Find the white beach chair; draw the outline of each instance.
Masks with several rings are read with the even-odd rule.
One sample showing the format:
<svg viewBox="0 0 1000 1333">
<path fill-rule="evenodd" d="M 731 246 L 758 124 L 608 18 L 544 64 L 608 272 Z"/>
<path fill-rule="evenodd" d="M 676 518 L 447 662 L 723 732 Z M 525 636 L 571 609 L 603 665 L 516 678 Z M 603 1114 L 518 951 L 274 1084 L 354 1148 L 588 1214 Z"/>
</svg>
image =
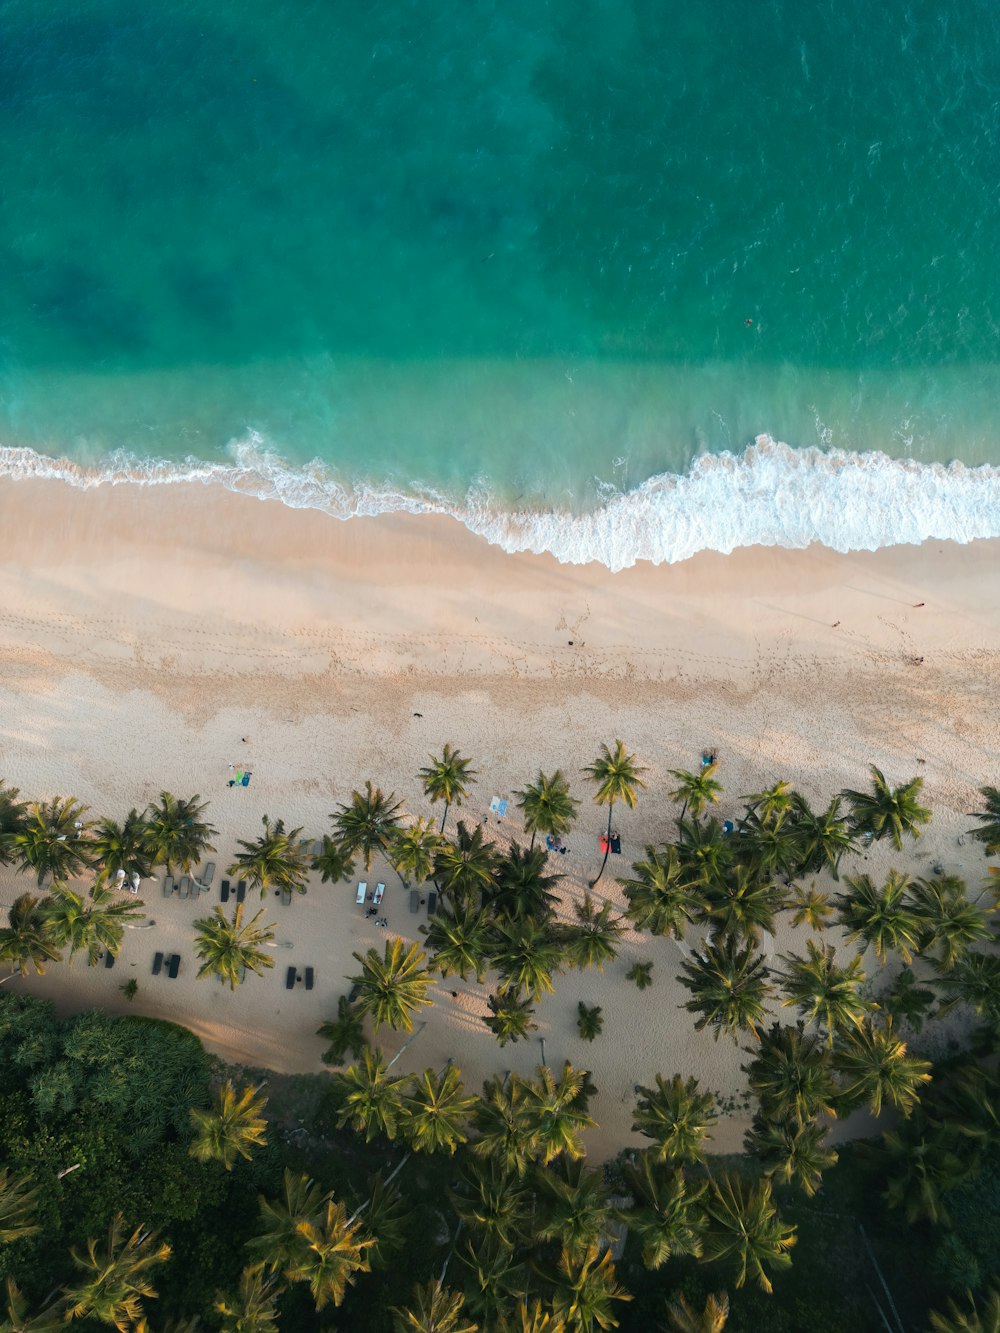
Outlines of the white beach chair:
<svg viewBox="0 0 1000 1333">
<path fill-rule="evenodd" d="M 376 906 L 381 903 L 385 890 L 385 885 L 382 883 L 378 883 L 373 898 L 373 902 Z"/>
<path fill-rule="evenodd" d="M 367 882 L 359 882 L 356 897 L 356 903 L 360 905 L 365 902 L 367 893 Z"/>
</svg>

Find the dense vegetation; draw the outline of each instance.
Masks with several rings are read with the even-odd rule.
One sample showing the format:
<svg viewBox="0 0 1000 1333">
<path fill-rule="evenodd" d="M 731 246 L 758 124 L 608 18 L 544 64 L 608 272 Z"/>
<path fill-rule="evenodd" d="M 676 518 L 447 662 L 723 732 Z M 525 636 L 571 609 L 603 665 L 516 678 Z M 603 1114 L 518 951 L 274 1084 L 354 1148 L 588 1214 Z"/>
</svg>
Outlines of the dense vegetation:
<svg viewBox="0 0 1000 1333">
<path fill-rule="evenodd" d="M 517 795 L 531 844 L 501 853 L 463 823 L 446 839 L 448 808 L 461 803 L 475 774 L 450 746 L 421 775 L 427 796 L 445 805 L 441 828 L 403 818 L 401 804 L 369 783 L 332 817 L 333 831 L 315 848 L 274 820 L 232 866 L 263 892 L 304 891 L 310 867 L 333 882 L 353 875 L 353 857 L 386 854 L 406 883 L 433 882 L 441 904 L 426 930 L 427 953 L 396 939 L 366 953 L 324 1032 L 337 1073 L 316 1080 L 270 1080 L 273 1091 L 213 1069 L 195 1038 L 167 1024 L 89 1014 L 60 1022 L 47 1004 L 0 992 L 0 1273 L 7 1281 L 6 1329 L 89 1327 L 250 1330 L 332 1328 L 450 1333 L 503 1330 L 897 1328 L 927 1326 L 932 1302 L 936 1329 L 996 1327 L 1000 1226 L 997 1050 L 1000 972 L 990 921 L 998 906 L 993 881 L 974 899 L 956 876 L 844 876 L 842 892 L 822 894 L 808 877 L 840 869 L 866 842 L 887 837 L 898 850 L 929 821 L 917 778 L 894 789 L 875 768 L 869 790 L 846 790 L 817 813 L 785 783 L 744 799 L 744 816 L 722 824 L 708 813 L 721 794 L 712 761 L 695 773 L 676 771 L 677 838 L 646 851 L 621 884 L 636 928 L 679 937 L 694 922 L 704 939 L 681 968 L 696 1026 L 743 1043 L 754 1116 L 741 1160 L 706 1159 L 707 1138 L 720 1110 L 716 1097 L 680 1072 L 660 1073 L 635 1090 L 634 1127 L 649 1143 L 600 1172 L 586 1166 L 582 1144 L 595 1088 L 586 1070 L 538 1068 L 533 1077 L 494 1077 L 474 1096 L 453 1064 L 400 1078 L 372 1040 L 384 1025 L 409 1031 L 439 973 L 484 982 L 488 1025 L 502 1045 L 531 1031 L 533 1005 L 565 967 L 601 967 L 614 957 L 623 922 L 586 892 L 570 926 L 555 917 L 559 878 L 536 837 L 559 843 L 578 808 L 563 774 L 540 777 Z M 211 847 L 204 805 L 165 794 L 146 813 L 92 822 L 72 798 L 29 805 L 0 785 L 0 856 L 52 890 L 18 897 L 0 934 L 0 954 L 18 973 L 82 951 L 93 966 L 142 908 L 109 886 L 158 865 L 190 871 Z M 267 930 L 237 912 L 197 922 L 201 969 L 237 986 L 263 962 Z M 818 938 L 769 967 L 759 941 L 784 911 L 819 934 L 830 922 L 891 967 L 873 988 L 858 956 L 843 962 Z M 618 741 L 587 770 L 612 835 L 614 805 L 637 801 L 643 771 Z M 932 1065 L 911 1048 L 956 1004 L 980 1016 L 971 1044 Z M 890 1119 L 880 1139 L 836 1153 L 826 1142 L 830 1120 L 861 1107 Z M 1000 792 L 986 787 L 972 834 L 992 856 L 1000 850 Z M 580 1007 L 581 1033 L 600 1041 L 600 1008 Z M 656 985 L 653 962 L 629 970 L 637 986 Z M 791 1024 L 772 1021 L 774 997 L 795 1014 Z M 70 890 L 69 878 L 93 872 L 89 892 Z"/>
</svg>

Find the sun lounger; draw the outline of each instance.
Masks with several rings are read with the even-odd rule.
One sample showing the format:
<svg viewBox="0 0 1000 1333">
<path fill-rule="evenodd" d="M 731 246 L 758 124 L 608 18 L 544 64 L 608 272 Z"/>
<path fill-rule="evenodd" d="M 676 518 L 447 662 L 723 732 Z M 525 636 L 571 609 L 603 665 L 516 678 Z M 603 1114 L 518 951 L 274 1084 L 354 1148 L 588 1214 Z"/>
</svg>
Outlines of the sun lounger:
<svg viewBox="0 0 1000 1333">
<path fill-rule="evenodd" d="M 294 987 L 296 980 L 296 970 L 295 966 L 289 966 L 286 971 L 286 989 L 291 989 Z"/>
<path fill-rule="evenodd" d="M 152 967 L 152 975 L 159 975 L 163 965 L 164 954 L 158 950 L 154 956 Z"/>
<path fill-rule="evenodd" d="M 281 901 L 282 905 L 287 906 L 291 904 L 292 900 L 292 891 L 287 887 L 281 891 Z"/>
<path fill-rule="evenodd" d="M 183 899 L 189 898 L 191 891 L 191 881 L 190 876 L 185 875 L 180 878 L 178 888 L 179 896 Z"/>
<path fill-rule="evenodd" d="M 377 906 L 382 902 L 385 890 L 385 885 L 382 883 L 378 883 L 373 898 L 373 904 Z"/>
<path fill-rule="evenodd" d="M 170 959 L 168 969 L 168 975 L 171 979 L 175 979 L 178 974 L 181 962 L 181 956 L 178 954 L 173 954 Z"/>
<path fill-rule="evenodd" d="M 243 773 L 239 784 L 243 787 L 247 787 L 249 786 L 252 773 L 248 771 Z"/>
<path fill-rule="evenodd" d="M 419 892 L 416 890 L 411 890 L 409 901 L 409 905 L 411 913 L 417 913 L 419 909 Z"/>
<path fill-rule="evenodd" d="M 115 956 L 110 950 L 105 950 L 104 964 L 105 968 L 109 969 L 113 967 L 116 961 Z"/>
<path fill-rule="evenodd" d="M 163 885 L 163 895 L 165 898 L 173 895 L 175 891 L 175 882 L 173 877 L 169 875 L 165 878 Z"/>
<path fill-rule="evenodd" d="M 247 887 L 247 880 L 240 880 L 236 890 L 237 903 L 243 903 L 245 899 Z"/>
<path fill-rule="evenodd" d="M 436 892 L 432 891 L 428 895 L 427 904 L 428 916 L 433 915 L 436 910 L 437 896 Z"/>
<path fill-rule="evenodd" d="M 324 846 L 323 839 L 318 839 L 313 842 L 311 852 L 314 857 L 318 856 L 322 853 Z"/>
<path fill-rule="evenodd" d="M 306 990 L 310 990 L 313 989 L 314 983 L 314 970 L 311 966 L 304 969 L 305 985 Z"/>
<path fill-rule="evenodd" d="M 207 892 L 210 888 L 213 880 L 216 867 L 214 863 L 208 863 L 199 880 L 197 881 L 202 892 Z"/>
<path fill-rule="evenodd" d="M 357 889 L 356 899 L 356 903 L 360 905 L 365 902 L 367 894 L 367 882 L 359 882 Z"/>
<path fill-rule="evenodd" d="M 220 901 L 223 903 L 227 903 L 230 895 L 230 881 L 227 879 L 223 879 L 220 883 Z"/>
<path fill-rule="evenodd" d="M 610 850 L 612 854 L 621 854 L 621 837 L 615 833 L 610 840 Z"/>
</svg>

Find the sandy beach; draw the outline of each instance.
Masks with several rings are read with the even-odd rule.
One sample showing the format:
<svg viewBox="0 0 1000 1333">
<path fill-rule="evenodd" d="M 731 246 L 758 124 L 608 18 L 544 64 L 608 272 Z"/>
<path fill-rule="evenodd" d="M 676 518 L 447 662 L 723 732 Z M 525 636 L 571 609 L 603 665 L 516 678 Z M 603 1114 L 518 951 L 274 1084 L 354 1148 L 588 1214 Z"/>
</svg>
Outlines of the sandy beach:
<svg viewBox="0 0 1000 1333">
<path fill-rule="evenodd" d="M 864 869 L 877 874 L 890 863 L 919 872 L 932 860 L 978 884 L 985 863 L 977 846 L 958 842 L 982 784 L 1000 781 L 1000 542 L 936 543 L 857 554 L 759 549 L 612 574 L 600 566 L 565 566 L 546 556 L 507 556 L 446 518 L 403 516 L 342 522 L 196 484 L 74 490 L 58 482 L 0 480 L 0 775 L 31 798 L 73 793 L 98 813 L 119 817 L 165 790 L 208 798 L 218 836 L 216 886 L 239 838 L 255 838 L 264 813 L 318 836 L 329 829 L 329 813 L 368 777 L 403 800 L 409 815 L 431 814 L 416 773 L 448 741 L 472 758 L 480 778 L 459 817 L 480 822 L 502 843 L 522 833 L 513 806 L 501 822 L 488 808 L 538 774 L 561 766 L 583 804 L 566 856 L 557 858 L 566 918 L 600 863 L 598 839 L 605 819 L 579 770 L 619 736 L 649 770 L 637 810 L 615 815 L 624 845 L 597 892 L 623 905 L 613 876 L 674 827 L 668 769 L 694 767 L 706 746 L 719 755 L 723 815 L 740 811 L 739 797 L 786 777 L 814 804 L 865 780 L 874 761 L 893 782 L 921 774 L 935 820 L 925 837 L 895 857 L 876 847 Z M 162 899 L 159 880 L 142 890 L 153 927 L 129 932 L 114 970 L 54 965 L 43 978 L 11 981 L 8 988 L 53 997 L 64 1011 L 91 1005 L 163 1016 L 187 1025 L 221 1056 L 284 1071 L 321 1070 L 318 1024 L 333 1015 L 356 951 L 385 940 L 346 885 L 321 885 L 315 876 L 305 897 L 268 911 L 277 928 L 274 970 L 231 993 L 215 982 L 196 981 L 191 922 L 219 901 L 216 890 L 192 902 Z M 598 1159 L 629 1143 L 634 1086 L 677 1071 L 732 1099 L 743 1092 L 742 1051 L 696 1031 L 676 977 L 679 945 L 630 933 L 604 974 L 565 972 L 538 1009 L 539 1033 L 502 1051 L 482 1024 L 487 989 L 451 979 L 438 985 L 425 1029 L 396 1066 L 407 1071 L 456 1058 L 470 1087 L 505 1068 L 527 1072 L 542 1058 L 590 1067 L 599 1090 L 589 1148 Z M 416 940 L 427 909 L 412 915 L 396 872 L 376 862 L 366 879 L 385 881 L 389 932 Z M 604 1007 L 605 1031 L 592 1045 L 578 1038 L 574 1016 L 579 999 Z M 654 986 L 640 993 L 624 976 L 637 957 L 654 960 Z M 182 953 L 180 977 L 150 976 L 155 950 Z M 716 1149 L 736 1149 L 746 1120 L 737 1114 L 716 1131 Z M 316 989 L 284 989 L 287 965 L 315 967 Z M 0 871 L 0 902 L 7 906 L 31 882 Z M 772 951 L 802 950 L 808 930 L 785 928 Z M 231 764 L 253 770 L 249 788 L 227 788 Z M 130 1007 L 117 987 L 134 975 L 140 991 Z M 404 1039 L 390 1031 L 382 1042 L 391 1054 Z"/>
</svg>

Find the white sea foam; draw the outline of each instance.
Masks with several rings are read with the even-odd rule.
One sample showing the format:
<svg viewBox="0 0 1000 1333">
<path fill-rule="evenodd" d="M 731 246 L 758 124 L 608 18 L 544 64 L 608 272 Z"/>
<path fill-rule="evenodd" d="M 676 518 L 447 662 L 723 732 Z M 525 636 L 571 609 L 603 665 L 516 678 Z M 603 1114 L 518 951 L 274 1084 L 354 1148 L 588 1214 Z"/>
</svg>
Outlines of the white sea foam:
<svg viewBox="0 0 1000 1333">
<path fill-rule="evenodd" d="M 642 561 L 673 564 L 706 549 L 726 553 L 752 544 L 800 549 L 817 542 L 842 552 L 937 539 L 963 541 L 1000 536 L 1000 467 L 924 464 L 880 454 L 793 448 L 762 435 L 741 454 L 702 455 L 685 475 L 661 474 L 628 491 L 607 497 L 594 511 L 585 514 L 503 507 L 485 485 L 474 487 L 458 502 L 420 485 L 409 489 L 346 484 L 331 475 L 319 461 L 300 468 L 289 466 L 256 435 L 230 445 L 231 462 L 213 464 L 191 459 L 181 464 L 116 455 L 97 471 L 22 448 L 0 448 L 0 476 L 55 478 L 84 489 L 105 484 L 161 485 L 183 483 L 218 484 L 238 493 L 278 500 L 293 508 L 315 508 L 340 519 L 394 512 L 449 514 L 504 551 L 548 553 L 565 563 L 599 562 L 616 571 Z"/>
</svg>

